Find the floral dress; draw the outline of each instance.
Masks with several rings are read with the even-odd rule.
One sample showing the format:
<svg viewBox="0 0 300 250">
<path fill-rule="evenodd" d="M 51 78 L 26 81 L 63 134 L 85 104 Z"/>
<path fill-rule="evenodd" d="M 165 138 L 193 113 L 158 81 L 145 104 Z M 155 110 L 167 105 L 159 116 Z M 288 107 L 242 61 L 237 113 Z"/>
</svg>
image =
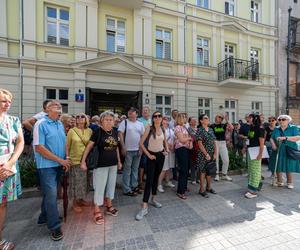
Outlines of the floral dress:
<svg viewBox="0 0 300 250">
<path fill-rule="evenodd" d="M 213 158 L 215 147 L 214 142 L 216 139 L 213 129 L 209 127 L 208 131 L 207 131 L 202 127 L 200 127 L 197 132 L 196 135 L 197 142 L 198 141 L 202 141 L 202 143 L 210 157 Z M 206 171 L 206 166 L 208 162 L 205 156 L 199 148 L 198 154 L 197 161 L 196 165 L 198 169 L 199 169 L 201 173 L 205 173 Z"/>
<path fill-rule="evenodd" d="M 21 124 L 19 118 L 9 115 L 5 115 L 4 119 L 0 124 L 0 156 L 10 153 L 9 150 L 14 150 L 16 143 L 18 135 L 18 131 L 21 127 Z M 16 166 L 17 173 L 7 178 L 3 181 L 0 181 L 0 204 L 11 201 L 16 200 L 20 196 L 22 192 L 21 187 L 19 167 L 17 161 Z M 9 146 L 10 141 L 13 143 Z"/>
</svg>

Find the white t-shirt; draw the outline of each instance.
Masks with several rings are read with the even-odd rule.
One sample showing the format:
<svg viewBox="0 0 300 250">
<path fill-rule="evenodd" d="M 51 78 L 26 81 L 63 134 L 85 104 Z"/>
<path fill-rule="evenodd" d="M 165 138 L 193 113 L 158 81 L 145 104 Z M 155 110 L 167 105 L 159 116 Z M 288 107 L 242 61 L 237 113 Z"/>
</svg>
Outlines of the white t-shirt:
<svg viewBox="0 0 300 250">
<path fill-rule="evenodd" d="M 48 114 L 43 111 L 42 111 L 38 113 L 33 116 L 33 119 L 34 117 L 37 121 L 43 118 Z"/>
<path fill-rule="evenodd" d="M 139 145 L 140 139 L 143 134 L 145 130 L 144 126 L 141 122 L 137 121 L 133 122 L 127 119 L 127 124 L 125 140 L 125 146 L 128 152 L 129 151 L 135 151 L 139 150 Z M 125 120 L 121 122 L 121 123 L 119 126 L 118 131 L 122 132 L 123 134 L 125 131 Z"/>
</svg>

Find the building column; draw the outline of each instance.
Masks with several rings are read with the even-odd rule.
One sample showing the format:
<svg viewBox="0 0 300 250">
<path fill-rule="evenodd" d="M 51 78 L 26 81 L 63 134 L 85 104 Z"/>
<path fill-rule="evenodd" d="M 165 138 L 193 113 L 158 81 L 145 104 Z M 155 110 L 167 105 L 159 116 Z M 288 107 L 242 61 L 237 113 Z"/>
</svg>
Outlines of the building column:
<svg viewBox="0 0 300 250">
<path fill-rule="evenodd" d="M 178 56 L 177 61 L 181 62 L 185 62 L 187 56 L 186 53 L 187 52 L 186 48 L 187 44 L 185 44 L 186 41 L 185 36 L 187 35 L 185 29 L 185 25 L 184 18 L 180 17 L 178 17 L 177 24 L 178 39 L 176 40 L 178 41 L 177 48 L 177 54 Z M 185 70 L 185 66 L 179 64 L 178 67 L 178 71 L 179 75 L 183 75 L 186 73 Z"/>
<path fill-rule="evenodd" d="M 74 71 L 74 86 L 73 91 L 71 88 L 70 91 L 69 96 L 71 96 L 70 103 L 70 104 L 73 103 L 73 112 L 71 112 L 75 114 L 78 113 L 85 113 L 85 105 L 86 95 L 85 91 L 86 87 L 86 70 L 82 70 L 76 69 Z M 79 89 L 83 95 L 84 93 L 84 101 L 82 102 L 76 102 L 75 99 L 75 94 L 79 92 Z"/>
<path fill-rule="evenodd" d="M 186 105 L 186 90 L 187 92 L 186 85 L 186 80 L 182 79 L 178 80 L 177 81 L 177 102 L 175 107 L 182 112 L 185 112 L 187 108 Z"/>
<path fill-rule="evenodd" d="M 2 37 L 5 39 L 0 38 L 0 56 L 8 57 L 8 42 L 6 38 L 7 38 L 7 15 L 6 0 L 0 0 L 0 37 Z"/>
<path fill-rule="evenodd" d="M 87 52 L 87 59 L 97 58 L 98 38 L 98 3 L 97 1 L 94 3 L 88 3 L 87 8 L 87 46 L 89 49 L 93 49 L 95 51 L 89 50 Z"/>
<path fill-rule="evenodd" d="M 35 46 L 36 38 L 36 1 L 34 0 L 25 0 L 27 1 L 23 1 L 23 8 L 24 12 L 23 17 L 24 23 L 23 21 L 24 33 L 24 57 L 27 58 L 36 58 L 36 44 Z"/>
<path fill-rule="evenodd" d="M 75 48 L 76 46 L 75 53 L 75 61 L 79 61 L 86 60 L 86 53 L 84 49 L 82 48 L 86 48 L 87 44 L 86 43 L 87 28 L 86 21 L 86 14 L 87 8 L 86 4 L 80 1 L 76 1 L 75 6 L 75 32 Z"/>
<path fill-rule="evenodd" d="M 143 65 L 147 68 L 151 70 L 152 70 L 152 56 L 156 57 L 155 56 L 153 53 L 152 48 L 153 37 L 152 16 L 152 9 L 148 8 L 142 8 L 141 11 L 142 14 L 143 12 L 143 40 L 143 47 L 142 52 L 143 56 L 150 57 L 146 59 L 144 59 Z"/>
<path fill-rule="evenodd" d="M 134 9 L 133 12 L 134 12 L 133 17 L 134 19 L 133 24 L 134 22 L 133 33 L 133 54 L 136 55 L 142 55 L 143 53 L 143 21 L 144 21 L 141 14 L 142 11 L 138 9 Z M 134 57 L 134 61 L 139 64 L 142 65 L 143 65 L 143 59 L 140 57 Z"/>
<path fill-rule="evenodd" d="M 220 45 L 221 53 L 221 57 L 220 61 L 223 61 L 225 58 L 225 50 L 224 35 L 224 30 L 223 28 L 219 28 L 221 29 L 220 32 L 221 30 L 220 39 Z"/>
</svg>

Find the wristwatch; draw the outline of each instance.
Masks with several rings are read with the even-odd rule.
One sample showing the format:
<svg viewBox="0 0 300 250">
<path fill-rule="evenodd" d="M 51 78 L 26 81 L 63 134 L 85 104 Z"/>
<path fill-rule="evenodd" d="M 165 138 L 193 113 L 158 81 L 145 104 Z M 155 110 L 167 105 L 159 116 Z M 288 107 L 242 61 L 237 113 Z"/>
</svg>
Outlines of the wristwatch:
<svg viewBox="0 0 300 250">
<path fill-rule="evenodd" d="M 287 135 L 285 138 L 286 142 L 288 139 Z"/>
</svg>

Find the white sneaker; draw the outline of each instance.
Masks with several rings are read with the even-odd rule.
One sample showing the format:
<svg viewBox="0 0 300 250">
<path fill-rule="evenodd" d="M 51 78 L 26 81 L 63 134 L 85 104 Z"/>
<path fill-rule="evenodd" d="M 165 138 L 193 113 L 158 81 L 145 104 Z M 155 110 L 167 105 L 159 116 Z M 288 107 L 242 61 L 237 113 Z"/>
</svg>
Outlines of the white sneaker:
<svg viewBox="0 0 300 250">
<path fill-rule="evenodd" d="M 135 219 L 138 221 L 142 220 L 144 216 L 148 214 L 148 208 L 142 208 L 136 216 Z"/>
<path fill-rule="evenodd" d="M 283 182 L 273 181 L 273 186 L 278 187 L 283 187 L 284 185 L 284 183 Z"/>
<path fill-rule="evenodd" d="M 164 193 L 165 192 L 162 186 L 163 185 L 159 185 L 157 189 L 159 192 Z"/>
<path fill-rule="evenodd" d="M 221 178 L 222 180 L 231 181 L 232 181 L 232 178 L 227 175 L 223 175 Z"/>
<path fill-rule="evenodd" d="M 217 174 L 214 179 L 215 181 L 219 181 L 220 179 L 218 174 Z"/>
<path fill-rule="evenodd" d="M 192 181 L 191 184 L 193 185 L 197 185 L 196 181 Z"/>
<path fill-rule="evenodd" d="M 288 189 L 293 189 L 294 187 L 292 183 L 288 183 L 287 186 Z"/>
<path fill-rule="evenodd" d="M 157 208 L 161 208 L 162 206 L 163 205 L 155 200 L 152 200 L 148 203 L 151 205 Z"/>
<path fill-rule="evenodd" d="M 245 195 L 246 198 L 251 199 L 258 197 L 257 196 L 257 194 L 253 194 L 249 192 L 248 191 Z"/>
<path fill-rule="evenodd" d="M 167 186 L 171 188 L 174 188 L 176 186 L 170 181 L 166 183 L 166 187 Z"/>
</svg>

